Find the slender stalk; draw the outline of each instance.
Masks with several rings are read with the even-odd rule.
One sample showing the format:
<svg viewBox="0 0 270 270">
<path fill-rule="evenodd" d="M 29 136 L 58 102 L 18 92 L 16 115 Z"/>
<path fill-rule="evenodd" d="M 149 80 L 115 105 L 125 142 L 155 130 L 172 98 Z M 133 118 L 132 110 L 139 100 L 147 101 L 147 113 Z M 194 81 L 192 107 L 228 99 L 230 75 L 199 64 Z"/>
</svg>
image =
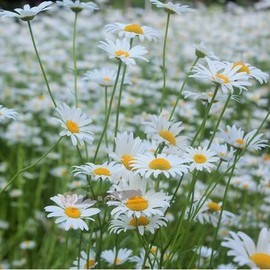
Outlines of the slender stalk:
<svg viewBox="0 0 270 270">
<path fill-rule="evenodd" d="M 123 89 L 124 81 L 126 73 L 127 68 L 127 64 L 126 66 L 125 64 L 122 76 L 120 88 L 119 93 L 117 106 L 116 119 L 114 135 L 114 137 L 116 137 L 118 132 L 119 118 L 120 113 L 121 101 Z M 113 151 L 115 150 L 115 140 L 114 142 Z"/>
<path fill-rule="evenodd" d="M 80 256 L 82 241 L 83 237 L 83 233 L 81 229 L 80 234 L 79 244 L 78 253 L 77 268 L 78 269 L 80 269 Z"/>
<path fill-rule="evenodd" d="M 215 136 L 221 121 L 227 107 L 231 98 L 231 94 L 229 94 L 226 101 L 224 106 L 223 107 L 222 111 L 216 124 L 214 128 L 214 130 L 208 145 L 208 147 L 209 149 L 212 144 L 213 140 Z"/>
<path fill-rule="evenodd" d="M 218 84 L 217 84 L 213 95 L 211 100 L 207 107 L 204 118 L 202 122 L 193 139 L 191 143 L 191 145 L 192 147 L 195 142 L 197 138 L 201 131 L 202 130 L 204 130 L 208 116 L 213 103 L 214 103 L 214 101 L 218 91 L 220 85 Z"/>
<path fill-rule="evenodd" d="M 179 101 L 183 90 L 188 80 L 189 76 L 191 73 L 194 67 L 197 63 L 200 58 L 198 57 L 197 57 L 186 76 L 180 89 L 175 103 L 169 118 L 169 122 L 172 118 Z"/>
<path fill-rule="evenodd" d="M 77 80 L 78 76 L 77 63 L 76 46 L 76 36 L 77 22 L 78 14 L 79 13 L 75 12 L 74 22 L 73 37 L 73 56 L 74 74 L 74 81 L 75 99 L 75 104 L 78 109 L 78 93 Z"/>
<path fill-rule="evenodd" d="M 68 246 L 69 235 L 69 231 L 67 231 L 66 234 L 65 243 L 64 252 L 62 264 L 62 268 L 64 269 L 65 267 L 66 257 Z"/>
<path fill-rule="evenodd" d="M 104 127 L 99 140 L 98 143 L 97 148 L 94 155 L 93 162 L 95 162 L 98 154 L 101 143 L 107 129 L 108 124 L 111 112 L 112 106 L 113 101 L 116 90 L 117 85 L 119 77 L 122 64 L 122 61 L 119 60 L 119 62 L 117 74 L 115 83 L 113 89 L 109 105 L 107 115 L 105 120 Z"/>
<path fill-rule="evenodd" d="M 13 182 L 16 178 L 17 177 L 22 173 L 30 169 L 42 161 L 53 149 L 57 146 L 60 141 L 61 141 L 62 137 L 60 137 L 58 141 L 44 154 L 43 154 L 41 158 L 40 158 L 32 164 L 18 171 L 10 180 L 4 187 L 1 191 L 0 194 Z"/>
<path fill-rule="evenodd" d="M 168 13 L 167 16 L 166 27 L 164 40 L 163 49 L 162 65 L 163 77 L 162 97 L 161 103 L 161 107 L 160 111 L 161 113 L 164 107 L 164 102 L 166 95 L 166 77 L 167 73 L 166 68 L 166 48 L 168 32 L 170 19 L 170 13 Z"/>
<path fill-rule="evenodd" d="M 108 88 L 109 87 L 105 86 L 105 116 L 104 120 L 106 119 L 108 108 Z M 105 137 L 105 144 L 107 148 L 108 146 L 108 139 L 107 134 L 107 130 L 106 128 Z"/>
<path fill-rule="evenodd" d="M 212 264 L 214 253 L 214 248 L 217 238 L 217 236 L 221 221 L 223 212 L 224 211 L 227 195 L 230 185 L 231 180 L 236 166 L 237 160 L 238 155 L 239 151 L 237 151 L 234 159 L 234 163 L 228 180 L 226 186 L 225 191 L 223 196 L 222 205 L 218 221 L 217 226 L 215 230 L 213 242 L 212 249 L 209 266 L 213 265 Z"/>
<path fill-rule="evenodd" d="M 54 107 L 57 107 L 57 104 L 52 94 L 47 77 L 41 60 L 37 48 L 34 37 L 30 21 L 27 21 L 30 33 L 31 38 L 36 55 L 37 58 L 42 72 L 45 83 L 47 87 L 48 92 L 52 101 L 54 105 Z"/>
</svg>

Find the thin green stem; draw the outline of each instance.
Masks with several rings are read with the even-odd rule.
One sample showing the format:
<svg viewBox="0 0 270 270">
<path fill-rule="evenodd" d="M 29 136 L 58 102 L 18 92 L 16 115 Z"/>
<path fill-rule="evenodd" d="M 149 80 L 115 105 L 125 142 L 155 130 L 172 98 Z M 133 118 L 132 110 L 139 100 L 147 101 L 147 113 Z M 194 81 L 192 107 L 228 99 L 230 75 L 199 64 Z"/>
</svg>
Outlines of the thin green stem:
<svg viewBox="0 0 270 270">
<path fill-rule="evenodd" d="M 30 21 L 27 21 L 30 33 L 31 38 L 36 55 L 37 58 L 42 72 L 45 83 L 47 87 L 48 92 L 53 103 L 56 108 L 57 106 L 57 104 L 52 94 L 47 77 L 41 60 L 37 48 L 34 37 Z"/>
<path fill-rule="evenodd" d="M 58 144 L 61 141 L 62 137 L 60 137 L 58 141 L 44 154 L 43 154 L 41 158 L 40 158 L 32 164 L 18 171 L 10 180 L 4 187 L 1 191 L 0 193 L 2 193 L 16 178 L 17 177 L 22 173 L 30 169 L 36 165 L 44 159 Z"/>
<path fill-rule="evenodd" d="M 106 119 L 108 108 L 108 88 L 109 87 L 105 86 L 105 116 L 104 120 Z M 105 137 L 105 142 L 107 149 L 108 147 L 108 141 L 107 130 L 106 128 Z"/>
<path fill-rule="evenodd" d="M 172 118 L 179 101 L 183 90 L 188 80 L 189 76 L 191 73 L 194 67 L 197 63 L 200 58 L 198 57 L 197 57 L 186 76 L 180 89 L 175 103 L 169 118 L 169 122 Z"/>
<path fill-rule="evenodd" d="M 100 146 L 104 136 L 107 129 L 108 124 L 111 112 L 112 106 L 113 101 L 116 90 L 117 85 L 119 77 L 122 64 L 122 61 L 119 60 L 119 62 L 117 74 L 115 82 L 112 93 L 108 109 L 107 115 L 105 120 L 104 127 L 99 140 L 98 143 L 97 148 L 94 155 L 93 162 L 95 162 L 99 151 Z"/>
<path fill-rule="evenodd" d="M 78 109 L 78 91 L 77 80 L 78 76 L 77 63 L 76 46 L 76 36 L 77 22 L 78 14 L 79 13 L 75 12 L 74 22 L 73 37 L 73 56 L 74 74 L 74 81 L 75 99 L 75 104 Z"/>
<path fill-rule="evenodd" d="M 80 255 L 82 243 L 83 236 L 83 232 L 81 229 L 80 233 L 79 244 L 78 253 L 77 268 L 78 269 L 80 269 Z"/>
<path fill-rule="evenodd" d="M 204 130 L 208 116 L 213 103 L 214 103 L 214 101 L 218 91 L 220 85 L 218 84 L 217 84 L 213 95 L 211 100 L 207 107 L 204 118 L 194 137 L 192 140 L 191 145 L 192 147 L 195 142 L 198 136 L 202 130 Z"/>
<path fill-rule="evenodd" d="M 162 95 L 161 106 L 160 112 L 162 112 L 164 107 L 164 102 L 166 95 L 166 77 L 167 73 L 166 66 L 166 48 L 168 32 L 170 19 L 170 13 L 168 13 L 167 16 L 166 27 L 164 40 L 163 49 L 162 63 L 163 79 Z"/>
<path fill-rule="evenodd" d="M 229 94 L 225 103 L 223 107 L 222 111 L 216 124 L 214 128 L 214 130 L 210 140 L 208 144 L 208 148 L 210 148 L 210 146 L 211 146 L 217 131 L 219 126 L 224 114 L 226 109 L 228 105 L 232 95 L 230 94 Z"/>
<path fill-rule="evenodd" d="M 62 268 L 64 269 L 65 267 L 66 257 L 68 246 L 69 235 L 69 231 L 67 231 L 66 234 L 65 243 L 64 252 L 62 264 Z"/>
</svg>

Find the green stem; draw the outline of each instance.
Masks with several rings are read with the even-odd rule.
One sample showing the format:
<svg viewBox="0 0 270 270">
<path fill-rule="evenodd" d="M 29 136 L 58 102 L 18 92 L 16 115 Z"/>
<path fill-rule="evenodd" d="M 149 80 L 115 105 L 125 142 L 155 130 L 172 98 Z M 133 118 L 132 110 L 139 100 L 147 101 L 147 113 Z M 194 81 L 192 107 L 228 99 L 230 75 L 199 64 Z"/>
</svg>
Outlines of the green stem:
<svg viewBox="0 0 270 270">
<path fill-rule="evenodd" d="M 79 244 L 78 253 L 78 258 L 77 263 L 78 265 L 77 264 L 77 269 L 80 269 L 80 255 L 82 242 L 83 236 L 83 232 L 81 229 L 80 234 Z"/>
<path fill-rule="evenodd" d="M 124 81 L 126 73 L 127 67 L 127 65 L 125 65 L 122 76 L 120 88 L 119 93 L 117 106 L 116 119 L 115 129 L 114 133 L 114 137 L 116 137 L 118 132 L 119 118 L 120 113 L 121 101 L 123 89 Z M 115 142 L 114 140 L 113 152 L 114 150 L 115 152 L 115 146 L 116 148 Z"/>
<path fill-rule="evenodd" d="M 38 52 L 34 37 L 30 21 L 27 21 L 30 33 L 31 38 L 36 55 L 37 58 L 42 72 L 45 83 L 47 87 L 48 92 L 53 103 L 55 107 L 57 107 L 57 103 L 56 103 L 51 91 L 47 78 L 43 65 Z"/>
<path fill-rule="evenodd" d="M 228 96 L 224 106 L 223 107 L 222 111 L 216 124 L 214 128 L 214 130 L 208 145 L 208 148 L 211 148 L 209 147 L 213 144 L 212 143 L 217 131 L 223 116 L 228 105 L 231 97 L 231 92 Z"/>
<path fill-rule="evenodd" d="M 63 259 L 62 266 L 63 270 L 65 268 L 66 256 L 68 247 L 69 233 L 67 230 L 66 234 L 65 243 L 64 254 Z"/>
<path fill-rule="evenodd" d="M 191 143 L 191 145 L 192 147 L 195 142 L 197 138 L 201 131 L 202 130 L 204 130 L 208 116 L 213 103 L 214 103 L 214 101 L 218 91 L 220 85 L 218 84 L 217 84 L 213 95 L 211 100 L 207 107 L 204 118 L 202 122 L 193 139 Z"/>
<path fill-rule="evenodd" d="M 115 94 L 118 81 L 120 73 L 122 63 L 123 62 L 119 60 L 119 62 L 117 74 L 115 83 L 113 89 L 109 105 L 107 115 L 105 120 L 104 127 L 102 133 L 98 142 L 97 148 L 94 155 L 93 162 L 94 163 L 95 163 L 101 144 L 103 138 L 107 129 L 108 124 L 111 112 L 113 100 Z"/>
<path fill-rule="evenodd" d="M 109 87 L 105 86 L 105 116 L 104 120 L 106 119 L 108 108 L 108 88 Z M 107 134 L 107 130 L 106 128 L 105 137 L 105 142 L 107 149 L 108 147 L 108 139 Z"/>
<path fill-rule="evenodd" d="M 4 187 L 1 191 L 0 194 L 15 180 L 17 176 L 18 176 L 22 173 L 30 169 L 36 165 L 44 159 L 58 144 L 61 141 L 62 137 L 60 137 L 58 141 L 44 154 L 43 154 L 41 158 L 40 158 L 32 164 L 18 171 Z"/>
<path fill-rule="evenodd" d="M 79 13 L 75 12 L 74 22 L 73 37 L 73 55 L 74 73 L 74 82 L 75 98 L 75 102 L 77 109 L 78 107 L 78 94 L 77 79 L 78 75 L 77 64 L 76 45 L 76 36 L 77 20 L 78 14 Z"/>
<path fill-rule="evenodd" d="M 169 118 L 169 122 L 172 118 L 179 101 L 183 90 L 188 80 L 189 76 L 191 73 L 194 67 L 197 63 L 200 58 L 198 57 L 197 57 L 186 76 L 180 89 L 175 103 L 172 111 Z"/>
<path fill-rule="evenodd" d="M 170 19 L 170 13 L 168 13 L 167 16 L 166 27 L 164 40 L 163 49 L 162 65 L 163 77 L 162 97 L 161 103 L 161 107 L 160 112 L 162 112 L 164 107 L 164 102 L 166 95 L 166 73 L 167 75 L 166 66 L 166 48 L 168 32 Z"/>
</svg>

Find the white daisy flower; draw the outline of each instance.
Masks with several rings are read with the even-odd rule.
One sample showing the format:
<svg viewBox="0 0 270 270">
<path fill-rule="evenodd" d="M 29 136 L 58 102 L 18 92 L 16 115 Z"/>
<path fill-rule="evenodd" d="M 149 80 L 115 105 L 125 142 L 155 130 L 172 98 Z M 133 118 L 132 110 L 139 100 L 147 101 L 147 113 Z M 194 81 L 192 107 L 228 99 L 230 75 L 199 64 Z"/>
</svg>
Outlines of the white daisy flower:
<svg viewBox="0 0 270 270">
<path fill-rule="evenodd" d="M 130 162 L 132 166 L 132 170 L 133 170 L 135 174 L 139 174 L 147 178 L 149 178 L 152 174 L 155 179 L 161 174 L 162 174 L 167 178 L 173 177 L 182 176 L 183 174 L 188 172 L 188 166 L 183 163 L 187 163 L 187 161 L 174 155 L 158 154 L 156 157 L 152 154 L 146 153 L 148 154 L 141 154 L 136 157 Z"/>
<path fill-rule="evenodd" d="M 107 180 L 105 179 L 111 180 L 115 174 L 119 173 L 121 166 L 117 164 L 114 163 L 116 162 L 110 162 L 112 163 L 105 162 L 104 164 L 98 165 L 91 163 L 86 163 L 85 165 L 79 166 L 74 166 L 75 168 L 74 172 L 73 170 L 74 176 L 76 176 L 81 174 L 85 175 L 89 175 L 93 176 L 90 178 L 96 181 L 100 179 L 103 180 Z"/>
<path fill-rule="evenodd" d="M 84 145 L 84 141 L 89 144 L 92 144 L 93 139 L 94 141 L 92 129 L 90 125 L 90 123 L 93 121 L 85 114 L 81 112 L 83 111 L 79 108 L 72 108 L 67 105 L 68 104 L 64 104 L 57 107 L 56 110 L 60 115 L 61 119 L 57 119 L 61 124 L 62 128 L 64 128 L 64 130 L 60 132 L 59 136 L 68 136 L 71 138 L 72 144 L 76 146 L 78 143 L 82 145 Z"/>
<path fill-rule="evenodd" d="M 219 159 L 216 155 L 216 153 L 206 147 L 203 147 L 199 146 L 198 148 L 194 148 L 190 147 L 187 151 L 187 153 L 183 155 L 186 158 L 187 162 L 190 162 L 190 169 L 191 171 L 195 169 L 201 171 L 205 169 L 209 172 L 215 167 L 215 162 L 219 161 Z"/>
<path fill-rule="evenodd" d="M 222 206 L 222 202 L 217 203 L 208 199 L 205 202 L 201 207 L 197 214 L 193 218 L 198 221 L 202 224 L 210 224 L 216 227 L 218 223 L 220 216 Z M 221 224 L 224 225 L 228 224 L 235 216 L 234 214 L 228 211 L 224 210 L 223 211 L 221 219 Z M 195 202 L 193 206 L 191 212 L 195 211 L 198 206 L 198 202 Z"/>
<path fill-rule="evenodd" d="M 209 59 L 218 60 L 218 57 L 214 54 L 212 50 L 208 48 L 204 42 L 200 42 L 199 44 L 194 44 L 193 46 L 195 50 L 195 55 L 199 58 L 203 58 L 208 57 Z"/>
<path fill-rule="evenodd" d="M 234 125 L 232 126 L 228 126 L 227 125 L 226 130 L 220 129 L 220 130 L 217 136 L 218 136 L 223 139 L 227 143 L 237 149 L 242 149 L 246 147 L 248 145 L 247 149 L 252 150 L 260 150 L 265 147 L 268 146 L 267 141 L 260 138 L 265 134 L 259 134 L 254 137 L 255 133 L 256 134 L 257 130 L 254 130 L 244 135 L 245 133 L 240 127 L 239 129 Z"/>
<path fill-rule="evenodd" d="M 18 113 L 13 109 L 9 109 L 1 105 L 0 106 L 0 122 L 2 122 L 6 119 L 11 119 L 16 120 L 18 116 Z"/>
<path fill-rule="evenodd" d="M 156 192 L 151 189 L 147 191 L 140 189 L 142 190 L 133 190 L 129 192 L 122 191 L 121 196 L 115 196 L 114 200 L 109 201 L 106 203 L 110 206 L 117 206 L 110 212 L 116 220 L 121 214 L 125 214 L 129 217 L 136 217 L 138 218 L 143 215 L 147 217 L 154 215 L 158 215 L 162 216 L 165 208 L 166 210 L 169 206 L 169 202 L 172 196 L 168 196 L 161 192 Z"/>
<path fill-rule="evenodd" d="M 35 241 L 29 240 L 25 240 L 27 241 L 22 241 L 24 242 L 20 243 L 20 248 L 23 250 L 30 250 L 35 248 L 36 246 L 36 245 Z"/>
<path fill-rule="evenodd" d="M 269 74 L 266 73 L 261 71 L 261 70 L 255 67 L 250 65 L 250 64 L 239 61 L 234 63 L 233 67 L 238 67 L 239 65 L 240 69 L 239 68 L 238 72 L 246 72 L 249 77 L 252 78 L 253 78 L 260 82 L 260 84 L 267 83 L 267 82 L 269 79 Z"/>
<path fill-rule="evenodd" d="M 129 40 L 127 39 L 120 40 L 118 39 L 114 42 L 106 38 L 106 42 L 102 41 L 101 41 L 99 46 L 98 44 L 98 47 L 108 52 L 109 54 L 109 58 L 115 58 L 120 60 L 126 64 L 127 65 L 135 65 L 136 63 L 134 59 L 138 58 L 148 62 L 148 60 L 142 56 L 146 54 L 147 54 L 148 51 L 144 48 L 146 47 L 140 46 L 138 45 L 131 48 Z"/>
<path fill-rule="evenodd" d="M 227 162 L 232 160 L 234 156 L 234 150 L 230 150 L 226 144 L 222 145 L 223 144 L 214 144 L 211 146 L 211 150 L 213 150 L 219 158 L 223 161 Z"/>
<path fill-rule="evenodd" d="M 116 161 L 121 163 L 126 170 L 131 170 L 132 168 L 131 164 L 130 163 L 134 158 L 136 156 L 145 152 L 147 150 L 146 149 L 142 141 L 139 137 L 134 138 L 134 136 L 132 132 L 129 133 L 126 132 L 122 133 L 118 133 L 116 138 L 115 139 L 115 152 L 109 151 L 109 156 Z"/>
<path fill-rule="evenodd" d="M 115 233 L 119 234 L 121 231 L 125 232 L 128 230 L 134 230 L 138 229 L 139 233 L 143 236 L 146 231 L 148 231 L 153 234 L 155 230 L 163 226 L 166 226 L 167 219 L 163 216 L 157 215 L 147 217 L 147 216 L 142 215 L 138 218 L 134 217 L 130 217 L 124 214 L 122 214 L 116 219 L 111 220 L 109 228 L 110 233 Z"/>
<path fill-rule="evenodd" d="M 95 251 L 91 250 L 90 249 L 89 256 L 86 255 L 88 254 L 84 251 L 81 251 L 81 257 L 78 259 L 77 257 L 73 262 L 73 267 L 70 268 L 73 269 L 89 269 L 94 268 L 97 263 L 96 263 L 95 259 L 96 255 Z M 79 261 L 79 265 L 78 266 L 78 261 Z M 87 262 L 88 259 L 88 264 Z"/>
<path fill-rule="evenodd" d="M 99 9 L 97 5 L 95 3 L 91 2 L 80 2 L 80 0 L 73 0 L 75 1 L 69 0 L 64 0 L 62 1 L 56 1 L 57 5 L 62 6 L 68 8 L 74 12 L 77 13 L 81 12 L 83 10 L 87 10 L 92 11 L 97 10 Z"/>
<path fill-rule="evenodd" d="M 174 123 L 167 120 L 164 116 L 160 115 L 159 116 L 153 115 L 149 115 L 149 120 L 144 122 L 145 128 L 146 126 L 145 132 L 150 139 L 156 140 L 160 143 L 164 142 L 165 143 L 170 146 L 175 146 L 180 148 L 184 150 L 187 145 L 187 141 L 188 137 L 179 135 L 182 131 L 184 129 L 182 126 L 182 122 L 178 122 Z"/>
<path fill-rule="evenodd" d="M 18 18 L 24 21 L 28 21 L 33 20 L 36 15 L 41 12 L 47 10 L 51 8 L 50 5 L 54 2 L 50 1 L 45 1 L 43 2 L 37 6 L 31 8 L 29 4 L 24 5 L 22 9 L 20 8 L 18 8 L 14 9 L 15 12 L 0 10 L 0 17 L 13 17 Z"/>
<path fill-rule="evenodd" d="M 237 72 L 242 67 L 236 66 L 232 63 L 228 64 L 229 65 L 224 66 L 224 62 L 217 61 L 213 61 L 207 58 L 206 59 L 209 69 L 200 64 L 194 67 L 195 74 L 194 74 L 189 77 L 201 78 L 219 84 L 223 93 L 227 94 L 228 91 L 232 93 L 234 92 L 234 88 L 238 88 L 241 90 L 247 90 L 246 86 L 250 86 L 252 84 L 248 81 L 248 77 L 246 72 Z"/>
<path fill-rule="evenodd" d="M 101 86 L 106 86 L 106 87 L 115 85 L 114 84 L 116 79 L 116 71 L 108 68 L 103 68 L 99 70 L 97 69 L 92 70 L 94 71 L 87 71 L 84 75 L 84 79 L 88 79 L 92 80 Z"/>
<path fill-rule="evenodd" d="M 193 12 L 195 10 L 191 9 L 188 5 L 175 4 L 171 2 L 169 2 L 166 4 L 163 3 L 157 0 L 149 0 L 159 8 L 162 8 L 167 12 L 171 14 L 175 14 L 176 13 L 180 15 L 183 13 L 189 12 Z"/>
<path fill-rule="evenodd" d="M 140 41 L 144 41 L 145 38 L 149 40 L 149 41 L 153 40 L 156 41 L 156 38 L 160 35 L 158 31 L 150 27 L 145 26 L 141 26 L 135 23 L 129 24 L 117 23 L 113 23 L 115 24 L 109 24 L 105 26 L 106 31 L 109 32 L 118 32 L 120 38 L 130 38 L 128 39 L 134 38 L 137 36 L 139 37 Z"/>
<path fill-rule="evenodd" d="M 59 206 L 47 206 L 44 208 L 46 212 L 50 212 L 47 217 L 57 217 L 55 223 L 65 223 L 64 226 L 65 230 L 73 229 L 88 230 L 88 225 L 82 220 L 85 219 L 94 221 L 94 219 L 90 217 L 97 214 L 101 211 L 97 208 L 92 208 L 90 207 L 96 203 L 94 201 L 87 200 L 83 201 L 83 196 L 79 196 L 75 194 L 69 195 L 63 196 L 65 195 L 57 194 L 59 195 L 49 198 Z"/>
<path fill-rule="evenodd" d="M 237 266 L 242 266 L 246 265 L 253 269 L 270 269 L 270 231 L 266 228 L 262 228 L 259 235 L 257 244 L 255 244 L 253 240 L 247 235 L 242 232 L 233 233 L 235 232 L 230 232 L 230 237 L 225 238 L 221 245 L 228 248 L 229 250 L 227 253 L 228 256 L 234 256 L 233 261 L 239 265 Z"/>
<path fill-rule="evenodd" d="M 111 265 L 120 265 L 130 260 L 132 254 L 132 250 L 124 248 L 120 248 L 117 252 L 115 246 L 113 250 L 106 250 L 101 253 L 101 258 Z"/>
</svg>

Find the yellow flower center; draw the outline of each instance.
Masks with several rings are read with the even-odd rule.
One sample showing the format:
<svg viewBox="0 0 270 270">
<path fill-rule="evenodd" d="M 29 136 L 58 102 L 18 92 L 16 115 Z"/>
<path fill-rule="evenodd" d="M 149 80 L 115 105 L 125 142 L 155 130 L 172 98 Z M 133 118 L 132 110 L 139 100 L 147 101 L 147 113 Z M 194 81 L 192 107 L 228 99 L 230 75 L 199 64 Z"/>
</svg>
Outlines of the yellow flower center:
<svg viewBox="0 0 270 270">
<path fill-rule="evenodd" d="M 121 50 L 115 52 L 115 56 L 119 58 L 119 57 L 124 56 L 126 58 L 130 57 L 129 56 L 129 53 L 125 51 Z"/>
<path fill-rule="evenodd" d="M 67 207 L 64 212 L 65 212 L 66 215 L 71 218 L 79 218 L 81 214 L 80 210 L 78 208 L 74 207 Z"/>
<path fill-rule="evenodd" d="M 88 261 L 88 268 L 93 267 L 95 263 L 95 260 L 91 259 Z M 86 269 L 87 269 L 87 264 L 86 262 L 83 268 Z"/>
<path fill-rule="evenodd" d="M 68 120 L 67 122 L 66 120 L 66 125 L 68 129 L 71 133 L 77 133 L 79 132 L 79 128 L 77 124 L 74 122 L 70 120 Z"/>
<path fill-rule="evenodd" d="M 61 174 L 61 176 L 67 176 L 68 172 L 68 170 L 66 169 L 62 169 Z"/>
<path fill-rule="evenodd" d="M 193 157 L 194 161 L 197 163 L 205 163 L 207 160 L 206 156 L 202 154 L 195 154 Z"/>
<path fill-rule="evenodd" d="M 213 97 L 214 93 L 213 95 L 213 92 L 209 92 L 208 95 L 208 97 Z"/>
<path fill-rule="evenodd" d="M 220 79 L 223 80 L 223 81 L 225 84 L 230 82 L 229 78 L 224 75 L 220 74 L 217 73 L 215 76 Z"/>
<path fill-rule="evenodd" d="M 39 96 L 38 97 L 39 100 L 44 100 L 45 98 L 45 96 L 43 95 L 41 95 Z"/>
<path fill-rule="evenodd" d="M 125 169 L 131 170 L 132 168 L 133 167 L 129 164 L 130 162 L 130 161 L 134 160 L 133 156 L 126 154 L 127 155 L 123 155 L 121 158 L 121 160 L 122 164 L 127 168 Z"/>
<path fill-rule="evenodd" d="M 249 184 L 245 183 L 242 185 L 242 187 L 243 189 L 248 190 L 249 188 Z"/>
<path fill-rule="evenodd" d="M 149 164 L 149 168 L 155 170 L 168 170 L 172 167 L 171 166 L 170 162 L 163 158 L 156 158 L 152 160 Z"/>
<path fill-rule="evenodd" d="M 129 198 L 126 203 L 126 207 L 130 209 L 130 210 L 137 211 L 142 211 L 148 208 L 148 202 L 144 197 L 140 196 L 134 196 L 130 198 Z"/>
<path fill-rule="evenodd" d="M 143 216 L 142 216 L 138 218 L 132 218 L 129 223 L 130 226 L 135 226 L 133 227 L 140 226 L 145 226 L 149 224 L 150 222 L 148 218 Z"/>
<path fill-rule="evenodd" d="M 237 142 L 235 143 L 242 145 L 245 143 L 243 139 L 241 138 L 234 141 Z"/>
<path fill-rule="evenodd" d="M 2 111 L 1 113 L 0 111 L 0 116 L 3 115 Z"/>
<path fill-rule="evenodd" d="M 138 34 L 143 34 L 144 32 L 143 30 L 139 25 L 135 24 L 130 24 L 126 26 L 125 26 L 123 30 L 127 32 L 132 32 Z"/>
<path fill-rule="evenodd" d="M 233 68 L 238 66 L 242 66 L 241 67 L 237 72 L 237 73 L 242 72 L 247 72 L 245 73 L 250 74 L 250 70 L 248 66 L 242 62 L 238 61 L 239 62 L 235 62 L 233 65 Z"/>
<path fill-rule="evenodd" d="M 102 78 L 104 79 L 103 80 L 106 82 L 110 82 L 112 80 L 108 77 L 106 76 Z"/>
<path fill-rule="evenodd" d="M 207 204 L 208 209 L 212 212 L 217 212 L 221 210 L 221 206 L 218 204 L 214 202 L 211 202 Z"/>
<path fill-rule="evenodd" d="M 122 263 L 122 259 L 118 258 L 115 260 L 115 265 L 120 265 Z"/>
<path fill-rule="evenodd" d="M 161 130 L 159 133 L 159 134 L 163 139 L 167 140 L 170 144 L 175 145 L 176 145 L 176 139 L 173 133 L 167 130 Z"/>
<path fill-rule="evenodd" d="M 270 154 L 264 154 L 263 157 L 264 162 L 265 161 L 269 161 L 270 159 Z M 1 116 L 1 112 L 0 114 Z"/>
<path fill-rule="evenodd" d="M 157 247 L 153 246 L 155 247 L 150 248 L 152 249 L 150 250 L 152 254 L 156 254 L 157 252 Z"/>
<path fill-rule="evenodd" d="M 262 253 L 256 253 L 251 256 L 250 255 L 250 260 L 252 260 L 256 265 L 258 267 L 261 269 L 269 269 L 270 267 L 270 256 L 268 254 Z"/>
<path fill-rule="evenodd" d="M 111 173 L 108 169 L 103 167 L 101 167 L 94 169 L 93 172 L 95 175 L 103 175 L 110 176 L 111 174 Z"/>
</svg>

